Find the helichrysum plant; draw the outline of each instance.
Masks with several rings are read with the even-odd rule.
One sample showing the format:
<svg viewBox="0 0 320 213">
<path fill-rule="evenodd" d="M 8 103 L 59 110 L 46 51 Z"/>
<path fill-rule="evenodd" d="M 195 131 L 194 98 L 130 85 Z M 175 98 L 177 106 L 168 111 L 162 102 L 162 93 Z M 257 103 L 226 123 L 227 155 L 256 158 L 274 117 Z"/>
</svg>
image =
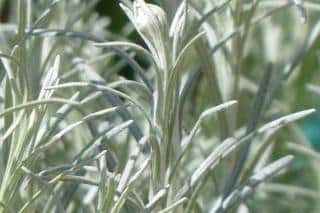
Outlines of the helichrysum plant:
<svg viewBox="0 0 320 213">
<path fill-rule="evenodd" d="M 318 212 L 320 208 L 318 201 L 320 197 L 319 154 L 312 146 L 313 142 L 297 120 L 316 115 L 317 104 L 310 95 L 319 101 L 319 64 L 320 3 L 310 1 L 224 0 L 218 1 L 192 0 L 147 2 L 143 0 L 122 0 L 117 3 L 129 20 L 119 32 L 110 31 L 111 18 L 98 15 L 95 10 L 99 1 L 71 0 L 14 0 L 0 2 L 1 12 L 7 4 L 7 23 L 1 23 L 0 34 L 1 53 L 0 80 L 0 125 L 1 129 L 0 152 L 0 212 L 218 212 Z"/>
</svg>

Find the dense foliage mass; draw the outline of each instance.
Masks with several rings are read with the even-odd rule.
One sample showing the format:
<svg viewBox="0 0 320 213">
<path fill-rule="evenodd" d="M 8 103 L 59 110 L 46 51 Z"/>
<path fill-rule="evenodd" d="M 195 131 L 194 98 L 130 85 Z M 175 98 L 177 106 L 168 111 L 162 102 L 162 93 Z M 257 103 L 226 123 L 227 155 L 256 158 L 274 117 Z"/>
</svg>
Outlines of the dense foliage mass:
<svg viewBox="0 0 320 213">
<path fill-rule="evenodd" d="M 119 11 L 104 15 L 101 0 L 0 0 L 0 83 L 0 212 L 218 212 L 320 212 L 320 202 L 319 132 L 320 126 L 318 109 L 320 98 L 320 56 L 320 5 L 317 1 L 281 0 L 160 0 L 152 2 L 122 0 L 117 3 Z M 119 12 L 127 16 L 124 24 L 120 18 Z"/>
</svg>

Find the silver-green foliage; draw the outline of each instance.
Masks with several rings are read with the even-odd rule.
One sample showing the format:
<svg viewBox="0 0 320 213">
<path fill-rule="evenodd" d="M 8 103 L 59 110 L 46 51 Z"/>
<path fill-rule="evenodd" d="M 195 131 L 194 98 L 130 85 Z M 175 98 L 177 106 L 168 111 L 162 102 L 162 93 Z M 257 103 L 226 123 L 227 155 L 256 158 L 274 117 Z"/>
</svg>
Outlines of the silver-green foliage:
<svg viewBox="0 0 320 213">
<path fill-rule="evenodd" d="M 314 109 L 303 110 L 284 94 L 299 81 L 290 80 L 303 62 L 319 39 L 319 18 L 314 18 L 319 12 L 320 4 L 316 3 L 295 1 L 238 1 L 234 0 L 216 1 L 184 0 L 180 3 L 160 1 L 161 6 L 140 0 L 130 1 L 122 0 L 120 6 L 130 21 L 118 35 L 104 30 L 110 22 L 109 18 L 100 17 L 92 10 L 99 1 L 62 0 L 46 1 L 14 0 L 9 24 L 1 24 L 1 97 L 0 186 L 0 212 L 222 212 L 239 209 L 251 209 L 262 212 L 290 210 L 317 211 L 319 205 L 312 205 L 319 197 L 318 188 L 320 184 L 319 168 L 310 165 L 310 173 L 305 178 L 311 179 L 315 189 L 310 189 L 290 174 L 294 174 L 291 163 L 296 153 L 307 156 L 311 163 L 319 158 L 317 153 L 310 148 L 300 147 L 308 144 L 295 121 L 313 113 Z M 274 185 L 278 185 L 281 195 L 290 193 L 293 187 L 297 195 L 304 199 L 302 204 L 283 205 L 292 198 L 281 196 L 282 203 L 275 203 Z M 134 79 L 126 79 L 118 73 L 127 65 L 133 70 Z M 145 45 L 132 42 L 127 38 L 135 30 L 142 39 Z M 300 26 L 305 29 L 297 32 L 296 27 L 285 28 L 286 22 Z M 285 21 L 276 17 L 280 13 L 285 13 L 289 18 Z M 277 174 L 285 169 L 288 175 L 281 179 Z M 281 48 L 284 54 L 279 54 L 274 48 Z M 311 90 L 319 92 L 316 86 L 310 85 Z M 288 41 L 284 42 L 280 36 L 288 36 Z M 274 183 L 268 183 L 268 179 L 274 176 Z M 311 12 L 308 18 L 305 7 Z M 292 37 L 292 32 L 297 33 L 297 37 Z M 301 185 L 293 186 L 293 181 Z"/>
</svg>

